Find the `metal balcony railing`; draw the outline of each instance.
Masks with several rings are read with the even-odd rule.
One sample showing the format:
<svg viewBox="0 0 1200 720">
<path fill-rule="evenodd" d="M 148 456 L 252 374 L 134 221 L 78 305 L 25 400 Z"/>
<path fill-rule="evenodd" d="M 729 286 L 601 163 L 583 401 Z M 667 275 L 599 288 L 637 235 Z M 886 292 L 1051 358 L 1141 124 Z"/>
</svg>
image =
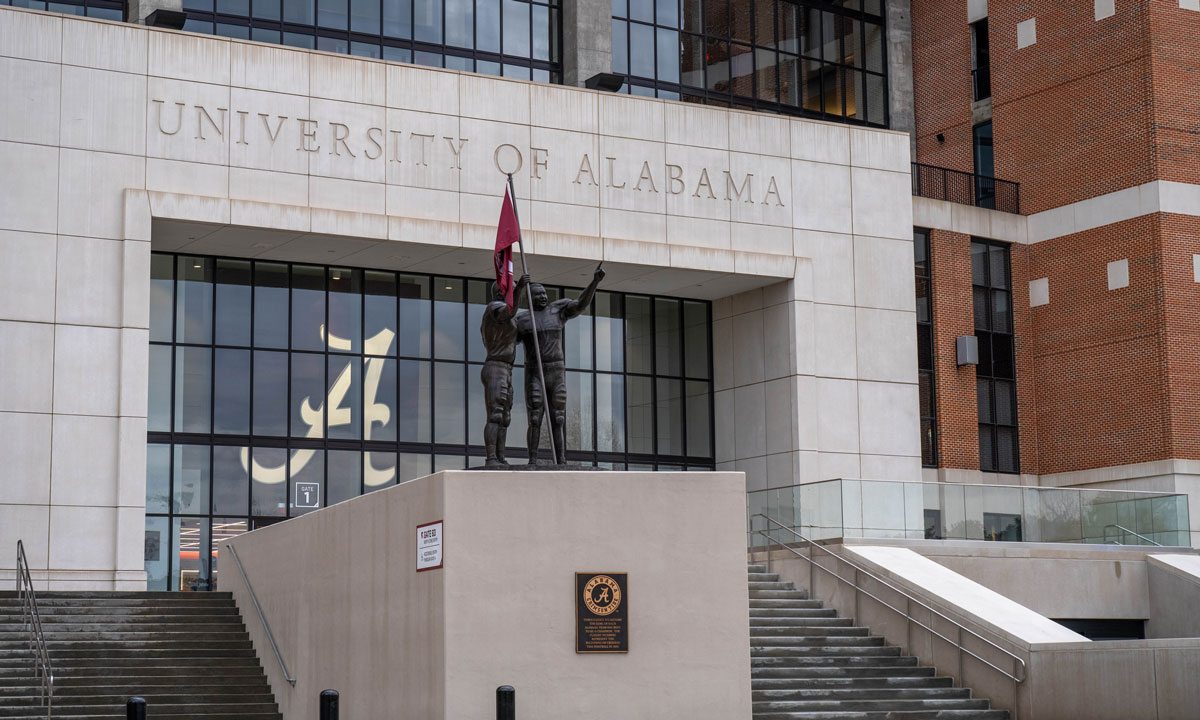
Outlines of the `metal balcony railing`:
<svg viewBox="0 0 1200 720">
<path fill-rule="evenodd" d="M 912 195 L 1018 214 L 1020 213 L 1019 184 L 997 178 L 912 162 Z"/>
</svg>

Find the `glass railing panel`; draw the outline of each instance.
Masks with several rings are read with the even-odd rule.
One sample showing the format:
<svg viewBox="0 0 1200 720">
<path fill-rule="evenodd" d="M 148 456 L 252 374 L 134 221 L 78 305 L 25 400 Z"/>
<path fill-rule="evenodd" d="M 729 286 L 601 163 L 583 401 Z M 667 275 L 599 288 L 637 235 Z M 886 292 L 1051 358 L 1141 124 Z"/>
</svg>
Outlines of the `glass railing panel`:
<svg viewBox="0 0 1200 720">
<path fill-rule="evenodd" d="M 911 539 L 924 539 L 924 496 L 923 483 L 904 483 L 904 537 Z"/>
</svg>

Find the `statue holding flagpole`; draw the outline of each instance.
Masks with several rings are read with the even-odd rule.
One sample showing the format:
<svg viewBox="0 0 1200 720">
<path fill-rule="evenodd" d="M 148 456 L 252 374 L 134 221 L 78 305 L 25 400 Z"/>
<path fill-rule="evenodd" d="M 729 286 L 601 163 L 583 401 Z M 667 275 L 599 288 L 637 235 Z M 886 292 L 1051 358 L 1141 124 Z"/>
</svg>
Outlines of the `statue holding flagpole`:
<svg viewBox="0 0 1200 720">
<path fill-rule="evenodd" d="M 528 422 L 527 446 L 530 466 L 536 466 L 543 417 L 549 414 L 551 451 L 555 465 L 566 465 L 565 432 L 567 396 L 563 332 L 567 321 L 586 311 L 605 272 L 600 266 L 596 268 L 592 281 L 578 299 L 563 299 L 550 303 L 544 286 L 530 281 L 516 210 L 512 177 L 510 173 L 501 211 L 494 254 L 496 281 L 481 323 L 481 334 L 488 356 L 481 374 L 488 417 L 485 428 L 486 468 L 506 468 L 505 446 L 513 399 L 511 376 L 517 340 L 523 344 L 526 358 L 525 393 Z M 523 273 L 518 283 L 513 281 L 512 247 L 515 243 L 520 248 Z M 516 295 L 524 286 L 530 310 L 516 312 Z M 529 359 L 534 360 L 535 374 L 529 366 Z"/>
</svg>

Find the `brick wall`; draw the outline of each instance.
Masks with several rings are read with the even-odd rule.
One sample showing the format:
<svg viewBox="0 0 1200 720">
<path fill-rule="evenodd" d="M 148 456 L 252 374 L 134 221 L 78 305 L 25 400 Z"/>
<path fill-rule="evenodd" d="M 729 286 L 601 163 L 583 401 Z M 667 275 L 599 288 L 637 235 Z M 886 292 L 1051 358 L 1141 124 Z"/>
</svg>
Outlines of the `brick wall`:
<svg viewBox="0 0 1200 720">
<path fill-rule="evenodd" d="M 1161 251 L 1163 308 L 1165 331 L 1166 374 L 1169 397 L 1168 414 L 1171 441 L 1170 456 L 1177 458 L 1200 459 L 1200 283 L 1195 282 L 1192 256 L 1200 253 L 1200 218 L 1163 214 L 1158 216 Z"/>
<path fill-rule="evenodd" d="M 915 125 L 917 137 L 916 162 L 969 172 L 973 171 L 971 108 L 972 101 L 971 44 L 965 2 L 944 0 L 912 0 L 912 39 Z M 941 132 L 945 137 L 945 143 L 939 143 L 935 137 Z"/>
<path fill-rule="evenodd" d="M 1200 184 L 1200 62 L 1200 12 L 1181 9 L 1178 0 L 1149 0 L 1149 30 L 1151 41 L 1151 61 L 1154 101 L 1153 117 L 1157 173 L 1159 179 Z"/>
</svg>

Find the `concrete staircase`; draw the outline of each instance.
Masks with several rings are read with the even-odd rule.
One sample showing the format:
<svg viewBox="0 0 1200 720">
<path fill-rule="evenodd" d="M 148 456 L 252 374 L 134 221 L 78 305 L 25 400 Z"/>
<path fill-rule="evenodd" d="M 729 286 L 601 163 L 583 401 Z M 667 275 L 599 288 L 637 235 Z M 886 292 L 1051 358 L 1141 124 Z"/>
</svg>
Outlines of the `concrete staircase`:
<svg viewBox="0 0 1200 720">
<path fill-rule="evenodd" d="M 149 718 L 184 718 L 238 720 L 280 720 L 277 705 L 230 593 L 130 592 L 39 592 L 38 602 L 56 682 L 52 716 L 77 720 L 125 717 L 125 701 L 133 695 L 146 698 Z M 21 610 L 15 592 L 0 592 L 0 719 L 46 717 L 38 683 L 34 681 L 33 661 L 21 620 Z"/>
<path fill-rule="evenodd" d="M 936 677 L 934 668 L 918 666 L 917 657 L 903 656 L 899 647 L 885 645 L 884 638 L 870 635 L 868 628 L 854 626 L 852 618 L 839 618 L 835 610 L 824 608 L 822 601 L 809 599 L 790 582 L 781 582 L 778 574 L 768 574 L 764 565 L 749 565 L 753 718 L 764 720 L 1009 720 L 1009 711 L 990 709 L 989 700 L 972 698 L 970 689 L 953 687 L 952 677 Z"/>
</svg>

